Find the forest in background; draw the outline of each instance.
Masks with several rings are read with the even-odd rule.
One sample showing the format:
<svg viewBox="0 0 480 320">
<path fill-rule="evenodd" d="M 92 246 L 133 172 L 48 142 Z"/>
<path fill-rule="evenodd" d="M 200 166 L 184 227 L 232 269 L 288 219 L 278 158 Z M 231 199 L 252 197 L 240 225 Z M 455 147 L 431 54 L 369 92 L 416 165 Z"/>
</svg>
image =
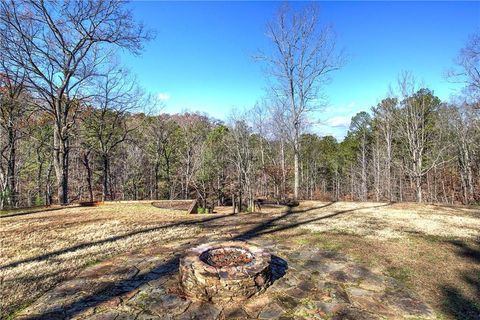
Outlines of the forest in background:
<svg viewBox="0 0 480 320">
<path fill-rule="evenodd" d="M 272 53 L 260 54 L 257 59 L 266 66 L 266 75 L 272 84 L 265 97 L 249 110 L 231 113 L 226 122 L 214 119 L 203 113 L 155 114 L 150 110 L 158 110 L 158 101 L 141 89 L 135 80 L 115 59 L 115 50 L 123 49 L 138 55 L 153 35 L 134 19 L 121 2 L 68 2 L 55 6 L 54 2 L 2 1 L 0 8 L 1 49 L 0 74 L 0 206 L 4 208 L 98 200 L 199 199 L 204 207 L 230 204 L 234 197 L 244 210 L 254 210 L 256 198 L 376 201 L 407 201 L 474 204 L 480 202 L 480 110 L 479 106 L 480 74 L 480 34 L 473 35 L 455 59 L 455 64 L 445 75 L 448 80 L 465 83 L 465 90 L 452 101 L 440 101 L 433 89 L 420 86 L 411 73 L 401 73 L 389 93 L 367 112 L 360 112 L 353 117 L 347 136 L 341 142 L 330 136 L 322 137 L 315 133 L 315 113 L 322 110 L 322 90 L 333 72 L 348 62 L 337 48 L 329 28 L 318 29 L 318 16 L 314 6 L 296 13 L 284 5 L 267 25 L 267 35 L 272 45 Z"/>
</svg>

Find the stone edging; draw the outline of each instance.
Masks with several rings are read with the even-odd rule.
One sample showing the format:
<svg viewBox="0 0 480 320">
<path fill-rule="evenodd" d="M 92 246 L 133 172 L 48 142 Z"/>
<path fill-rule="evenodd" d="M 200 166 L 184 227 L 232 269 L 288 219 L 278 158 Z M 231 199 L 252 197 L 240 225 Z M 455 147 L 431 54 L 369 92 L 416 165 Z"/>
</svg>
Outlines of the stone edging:
<svg viewBox="0 0 480 320">
<path fill-rule="evenodd" d="M 268 252 L 263 249 L 245 242 L 239 241 L 229 241 L 225 242 L 217 242 L 207 243 L 187 250 L 180 260 L 179 274 L 181 283 L 185 294 L 190 297 L 206 301 L 221 302 L 226 302 L 234 300 L 243 300 L 257 293 L 264 291 L 271 284 L 271 272 L 270 268 L 271 256 Z M 208 264 L 201 259 L 201 255 L 209 250 L 226 247 L 241 249 L 251 253 L 253 257 L 252 261 L 244 265 L 228 267 L 216 267 Z"/>
</svg>

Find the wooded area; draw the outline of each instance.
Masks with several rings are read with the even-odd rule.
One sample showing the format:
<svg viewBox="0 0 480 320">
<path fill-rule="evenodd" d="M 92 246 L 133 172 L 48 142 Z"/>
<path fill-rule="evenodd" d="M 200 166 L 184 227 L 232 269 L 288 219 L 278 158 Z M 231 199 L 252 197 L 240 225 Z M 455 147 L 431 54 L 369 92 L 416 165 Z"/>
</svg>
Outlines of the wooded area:
<svg viewBox="0 0 480 320">
<path fill-rule="evenodd" d="M 152 36 L 119 2 L 88 1 L 63 3 L 27 1 L 2 1 L 0 9 L 1 49 L 0 179 L 2 208 L 99 200 L 182 199 L 198 198 L 207 207 L 238 202 L 243 209 L 255 210 L 255 198 L 284 198 L 346 200 L 407 201 L 453 203 L 478 203 L 480 199 L 480 34 L 474 34 L 456 59 L 456 63 L 446 76 L 449 81 L 465 82 L 465 90 L 453 101 L 440 101 L 433 89 L 419 85 L 412 74 L 404 73 L 392 81 L 395 87 L 367 112 L 361 112 L 353 117 L 348 134 L 342 142 L 330 136 L 322 137 L 315 133 L 313 114 L 324 106 L 322 89 L 332 73 L 347 61 L 337 48 L 330 29 L 317 30 L 318 18 L 312 7 L 296 14 L 284 6 L 268 25 L 267 32 L 273 46 L 273 54 L 261 54 L 257 57 L 266 67 L 272 86 L 266 97 L 250 110 L 232 113 L 228 121 L 220 121 L 201 113 L 155 114 L 157 101 L 141 89 L 115 58 L 115 50 L 124 49 L 137 54 Z"/>
</svg>

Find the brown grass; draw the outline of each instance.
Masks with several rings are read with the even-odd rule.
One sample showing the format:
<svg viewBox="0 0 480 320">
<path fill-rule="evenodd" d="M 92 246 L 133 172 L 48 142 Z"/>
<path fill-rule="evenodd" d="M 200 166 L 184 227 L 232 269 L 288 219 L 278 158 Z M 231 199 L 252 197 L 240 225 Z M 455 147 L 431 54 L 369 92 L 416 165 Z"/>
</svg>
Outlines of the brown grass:
<svg viewBox="0 0 480 320">
<path fill-rule="evenodd" d="M 268 236 L 288 246 L 293 246 L 297 243 L 309 244 L 331 250 L 338 250 L 348 254 L 372 268 L 395 278 L 416 292 L 433 307 L 442 317 L 450 319 L 462 319 L 475 318 L 475 312 L 480 312 L 478 300 L 480 293 L 480 212 L 478 208 L 406 204 L 354 203 L 345 202 L 331 203 L 306 201 L 292 211 L 299 214 L 288 215 L 269 226 L 275 231 Z M 182 222 L 203 219 L 208 215 L 190 215 L 177 211 L 170 211 L 153 207 L 149 202 L 109 203 L 99 207 L 73 207 L 50 211 L 0 218 L 0 282 L 0 310 L 3 317 L 29 303 L 51 287 L 66 279 L 74 277 L 81 269 L 112 256 L 129 252 L 158 243 L 175 245 L 199 236 L 201 226 L 183 225 Z M 274 217 L 281 217 L 280 211 L 285 208 L 265 208 L 261 213 L 247 214 L 215 222 L 212 232 L 226 234 L 237 228 L 254 228 Z M 219 208 L 218 212 L 230 213 L 231 208 Z M 284 228 L 291 223 L 294 227 Z"/>
<path fill-rule="evenodd" d="M 321 235 L 320 243 L 335 243 L 335 249 L 350 255 L 373 269 L 393 277 L 418 294 L 437 311 L 439 315 L 449 319 L 474 319 L 480 315 L 480 303 L 478 299 L 480 291 L 480 272 L 478 256 L 480 252 L 480 246 L 478 242 L 470 241 L 454 241 L 433 239 L 416 236 L 393 240 L 377 241 L 359 236 L 326 233 Z M 469 250 L 475 250 L 477 258 L 465 254 Z"/>
<path fill-rule="evenodd" d="M 453 207 L 411 204 L 399 204 L 357 203 L 339 202 L 323 208 L 309 211 L 311 217 L 323 217 L 336 212 L 347 211 L 334 217 L 302 225 L 301 229 L 313 231 L 298 237 L 302 241 L 349 254 L 370 267 L 395 278 L 417 293 L 437 311 L 441 317 L 449 319 L 480 319 L 480 209 L 472 207 Z M 325 203 L 303 202 L 300 208 L 309 209 L 325 205 Z M 364 209 L 349 211 L 359 207 Z"/>
<path fill-rule="evenodd" d="M 181 225 L 164 229 L 160 227 L 170 222 L 176 222 L 184 217 L 184 213 L 171 212 L 153 207 L 149 203 L 127 204 L 120 203 L 91 208 L 73 207 L 55 211 L 0 218 L 0 237 L 1 241 L 0 252 L 1 259 L 0 270 L 1 289 L 0 296 L 0 311 L 2 316 L 34 300 L 45 291 L 58 283 L 77 274 L 81 269 L 111 256 L 141 248 L 158 242 L 163 244 L 167 242 L 184 240 L 195 235 L 195 227 L 186 227 Z"/>
<path fill-rule="evenodd" d="M 305 225 L 302 227 L 315 232 L 333 232 L 357 235 L 373 239 L 380 240 L 404 238 L 416 234 L 426 236 L 465 239 L 476 239 L 480 234 L 480 210 L 472 208 L 452 208 L 429 205 L 407 204 L 370 203 L 340 202 L 329 204 L 322 202 L 304 201 L 299 209 L 308 208 L 310 217 L 321 218 L 337 212 L 335 219 L 322 219 Z"/>
</svg>

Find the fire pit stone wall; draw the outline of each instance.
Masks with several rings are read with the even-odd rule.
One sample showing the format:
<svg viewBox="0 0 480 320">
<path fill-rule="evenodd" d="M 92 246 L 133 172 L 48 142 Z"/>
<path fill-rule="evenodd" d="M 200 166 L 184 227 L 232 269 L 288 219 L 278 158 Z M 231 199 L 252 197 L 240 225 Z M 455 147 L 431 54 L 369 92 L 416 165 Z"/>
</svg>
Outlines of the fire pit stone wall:
<svg viewBox="0 0 480 320">
<path fill-rule="evenodd" d="M 264 291 L 271 284 L 271 274 L 270 265 L 271 255 L 266 251 L 256 246 L 240 241 L 228 241 L 230 242 L 210 243 L 204 244 L 187 250 L 180 261 L 180 281 L 185 294 L 192 298 L 206 301 L 223 302 L 242 300 L 246 299 L 257 293 Z"/>
</svg>

